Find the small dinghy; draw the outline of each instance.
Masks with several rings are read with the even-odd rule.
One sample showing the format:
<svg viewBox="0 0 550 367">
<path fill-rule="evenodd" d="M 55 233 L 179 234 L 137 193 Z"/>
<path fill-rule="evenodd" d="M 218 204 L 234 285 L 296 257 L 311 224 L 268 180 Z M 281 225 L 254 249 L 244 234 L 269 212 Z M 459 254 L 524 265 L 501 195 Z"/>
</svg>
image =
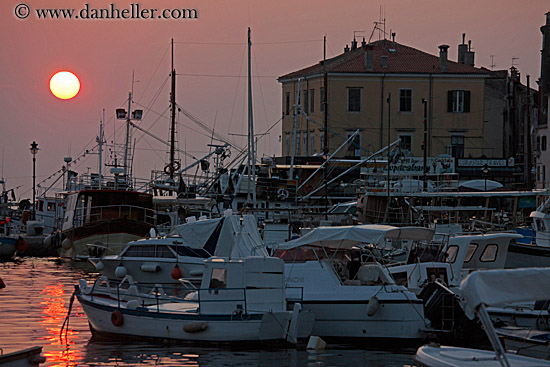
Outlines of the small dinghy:
<svg viewBox="0 0 550 367">
<path fill-rule="evenodd" d="M 550 366 L 550 362 L 543 360 L 505 352 L 487 311 L 486 306 L 500 306 L 512 303 L 546 299 L 550 291 L 550 268 L 528 268 L 520 269 L 476 271 L 467 276 L 460 284 L 460 289 L 466 304 L 467 313 L 479 317 L 494 351 L 489 351 L 454 347 L 426 345 L 418 349 L 414 360 L 422 366 L 433 367 L 464 367 L 477 366 L 490 367 L 494 366 L 511 367 L 525 367 Z"/>
<path fill-rule="evenodd" d="M 76 291 L 76 296 L 88 318 L 92 332 L 96 335 L 110 335 L 168 339 L 199 342 L 248 342 L 281 341 L 296 343 L 298 338 L 305 338 L 310 335 L 314 320 L 313 313 L 302 311 L 299 303 L 295 303 L 293 311 L 287 311 L 284 283 L 284 262 L 278 258 L 264 257 L 248 257 L 240 259 L 211 258 L 206 260 L 200 289 L 191 291 L 183 297 L 170 295 L 170 290 L 159 287 L 153 292 L 146 294 L 131 286 L 125 292 L 116 287 L 109 293 L 96 291 L 95 286 L 89 286 L 82 280 Z"/>
<path fill-rule="evenodd" d="M 41 345 L 10 353 L 4 354 L 0 354 L 0 366 L 19 367 L 26 367 L 37 366 L 42 363 L 46 361 L 45 357 L 41 356 L 42 349 Z"/>
</svg>

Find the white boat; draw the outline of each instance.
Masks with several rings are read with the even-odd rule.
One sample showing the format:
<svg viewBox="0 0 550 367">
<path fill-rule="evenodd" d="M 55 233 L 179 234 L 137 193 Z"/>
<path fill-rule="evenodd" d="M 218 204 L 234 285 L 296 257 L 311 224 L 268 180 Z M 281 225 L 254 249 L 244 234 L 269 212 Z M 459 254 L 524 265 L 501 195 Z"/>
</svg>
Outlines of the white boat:
<svg viewBox="0 0 550 367">
<path fill-rule="evenodd" d="M 41 356 L 42 348 L 41 346 L 36 346 L 22 350 L 4 354 L 0 354 L 0 366 L 13 367 L 28 367 L 37 366 L 42 363 L 46 361 L 45 357 Z"/>
<path fill-rule="evenodd" d="M 478 271 L 471 274 L 462 281 L 460 286 L 461 292 L 466 303 L 467 311 L 471 316 L 476 315 L 482 323 L 494 351 L 441 346 L 424 346 L 418 349 L 415 359 L 420 365 L 430 367 L 440 367 L 499 366 L 505 367 L 536 366 L 549 366 L 550 362 L 505 352 L 491 321 L 486 306 L 496 306 L 518 302 L 530 301 L 547 297 L 550 291 L 550 268 L 530 268 L 529 269 L 497 270 Z"/>
<path fill-rule="evenodd" d="M 198 220 L 191 220 L 187 223 L 175 227 L 169 235 L 164 237 L 138 240 L 128 243 L 120 255 L 109 255 L 98 258 L 90 258 L 89 260 L 101 274 L 106 276 L 110 279 L 119 280 L 128 274 L 132 276 L 135 281 L 141 284 L 180 284 L 179 279 L 183 278 L 196 284 L 200 284 L 203 271 L 205 265 L 204 260 L 212 256 L 225 257 L 269 256 L 262 242 L 254 217 L 250 215 L 227 215 L 221 218 Z"/>
<path fill-rule="evenodd" d="M 550 359 L 550 332 L 517 327 L 507 326 L 509 327 L 501 327 L 496 329 L 498 335 L 504 343 L 506 350 L 518 354 L 546 360 Z"/>
<path fill-rule="evenodd" d="M 295 304 L 293 311 L 287 311 L 284 284 L 284 264 L 280 259 L 268 257 L 248 257 L 235 260 L 216 258 L 206 259 L 201 288 L 183 298 L 169 296 L 158 291 L 148 296 L 138 292 L 135 287 L 133 293 L 113 291 L 108 298 L 102 293 L 95 293 L 94 288 L 82 280 L 76 296 L 89 320 L 91 330 L 94 335 L 124 335 L 133 337 L 171 339 L 186 341 L 215 342 L 238 342 L 287 341 L 294 343 L 300 338 L 307 338 L 310 334 L 313 322 L 313 314 L 301 311 L 300 304 Z"/>
<path fill-rule="evenodd" d="M 401 242 L 430 241 L 434 234 L 432 230 L 420 227 L 399 228 L 390 226 L 374 225 L 359 225 L 338 227 L 318 227 L 300 238 L 278 245 L 275 254 L 286 261 L 287 300 L 291 302 L 295 300 L 300 302 L 305 310 L 312 310 L 316 316 L 312 334 L 323 337 L 334 338 L 372 338 L 382 342 L 389 339 L 417 340 L 423 337 L 423 332 L 426 328 L 422 300 L 404 287 L 396 284 L 387 270 L 378 263 L 368 262 L 368 255 L 362 260 L 358 257 L 362 251 L 360 245 L 373 244 L 395 246 Z"/>
</svg>

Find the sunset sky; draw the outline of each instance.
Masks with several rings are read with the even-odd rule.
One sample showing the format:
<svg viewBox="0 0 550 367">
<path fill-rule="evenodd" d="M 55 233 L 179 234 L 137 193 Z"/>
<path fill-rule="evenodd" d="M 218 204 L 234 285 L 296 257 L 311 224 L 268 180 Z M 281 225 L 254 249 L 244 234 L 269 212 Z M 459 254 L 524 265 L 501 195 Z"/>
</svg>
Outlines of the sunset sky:
<svg viewBox="0 0 550 367">
<path fill-rule="evenodd" d="M 396 41 L 436 55 L 440 44 L 450 44 L 449 59 L 455 60 L 462 33 L 472 42 L 476 65 L 491 68 L 491 54 L 497 69 L 510 68 L 513 57 L 524 82 L 527 73 L 534 82 L 540 75 L 541 27 L 550 8 L 549 0 L 463 0 L 459 1 L 437 0 L 348 0 L 344 1 L 324 0 L 132 0 L 2 0 L 0 6 L 0 127 L 0 152 L 3 156 L 3 174 L 9 188 L 22 185 L 16 192 L 19 198 L 31 198 L 32 158 L 29 148 L 34 139 L 41 149 L 37 157 L 37 183 L 61 168 L 65 156 L 78 157 L 83 151 L 94 147 L 103 108 L 106 112 L 106 139 L 111 142 L 115 130 L 117 141 L 122 142 L 122 123 L 114 120 L 114 109 L 125 107 L 135 73 L 134 100 L 146 111 L 141 126 L 164 138 L 168 138 L 169 108 L 170 38 L 175 40 L 175 66 L 178 76 L 176 97 L 178 104 L 223 135 L 246 133 L 246 46 L 247 26 L 252 28 L 253 55 L 255 131 L 260 134 L 279 121 L 281 114 L 281 89 L 276 77 L 320 61 L 323 54 L 323 35 L 327 36 L 327 57 L 336 56 L 352 40 L 354 31 L 365 31 L 356 35 L 368 38 L 383 6 L 387 31 L 396 32 Z M 170 19 L 128 20 L 36 19 L 35 8 L 83 8 L 87 2 L 91 8 L 106 8 L 113 4 L 121 10 L 139 2 L 141 8 L 193 8 L 198 10 L 199 18 L 194 20 Z M 150 169 L 163 169 L 167 156 L 163 145 L 135 131 L 136 144 L 135 174 L 148 179 Z M 210 140 L 206 132 L 179 113 L 179 145 L 198 158 L 207 153 Z M 49 92 L 49 81 L 52 75 L 61 70 L 73 71 L 80 79 L 81 91 L 73 100 L 60 100 Z M 259 143 L 259 155 L 280 155 L 280 122 Z M 90 155 L 71 168 L 79 172 L 97 172 L 97 155 Z M 30 7 L 31 13 L 27 19 L 18 19 L 13 11 L 22 2 Z M 231 135 L 231 139 L 244 147 L 247 138 Z M 43 187 L 49 186 L 50 180 L 43 183 Z M 379 39 L 377 31 L 372 40 Z"/>
</svg>

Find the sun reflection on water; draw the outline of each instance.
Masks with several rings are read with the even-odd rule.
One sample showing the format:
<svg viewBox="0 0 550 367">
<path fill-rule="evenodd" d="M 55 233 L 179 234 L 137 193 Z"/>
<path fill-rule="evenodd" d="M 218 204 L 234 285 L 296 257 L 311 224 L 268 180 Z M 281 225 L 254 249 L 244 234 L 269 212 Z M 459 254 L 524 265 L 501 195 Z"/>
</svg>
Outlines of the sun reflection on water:
<svg viewBox="0 0 550 367">
<path fill-rule="evenodd" d="M 63 330 L 63 334 L 61 335 L 62 326 L 68 312 L 65 299 L 67 298 L 62 282 L 58 284 L 45 286 L 41 292 L 44 301 L 40 302 L 42 310 L 40 325 L 47 330 L 47 335 L 41 338 L 50 344 L 53 348 L 43 353 L 49 362 L 55 363 L 50 367 L 75 366 L 77 361 L 82 359 L 82 354 L 78 349 L 74 347 L 79 337 L 79 332 L 74 330 L 70 324 Z M 76 314 L 77 318 L 83 316 Z M 75 317 L 74 312 L 70 317 Z"/>
</svg>

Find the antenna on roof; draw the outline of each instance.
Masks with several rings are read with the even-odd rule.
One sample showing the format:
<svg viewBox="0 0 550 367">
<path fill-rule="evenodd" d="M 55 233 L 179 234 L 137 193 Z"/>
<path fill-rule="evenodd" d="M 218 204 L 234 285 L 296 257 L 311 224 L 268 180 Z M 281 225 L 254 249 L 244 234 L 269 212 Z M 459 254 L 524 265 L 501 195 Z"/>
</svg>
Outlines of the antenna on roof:
<svg viewBox="0 0 550 367">
<path fill-rule="evenodd" d="M 495 55 L 490 55 L 491 59 L 491 70 L 493 71 L 495 66 L 497 65 L 494 62 Z"/>
<path fill-rule="evenodd" d="M 515 61 L 521 59 L 518 57 L 512 57 L 512 63 L 511 67 L 514 67 L 518 65 L 519 64 L 515 63 Z"/>
<path fill-rule="evenodd" d="M 385 29 L 386 22 L 385 13 L 385 9 L 381 4 L 380 9 L 380 13 L 379 20 L 374 22 L 374 26 L 370 36 L 369 39 L 368 43 L 370 43 L 375 32 L 377 29 L 379 35 L 378 40 L 381 40 L 383 35 L 383 39 L 385 40 L 388 34 Z"/>
</svg>

